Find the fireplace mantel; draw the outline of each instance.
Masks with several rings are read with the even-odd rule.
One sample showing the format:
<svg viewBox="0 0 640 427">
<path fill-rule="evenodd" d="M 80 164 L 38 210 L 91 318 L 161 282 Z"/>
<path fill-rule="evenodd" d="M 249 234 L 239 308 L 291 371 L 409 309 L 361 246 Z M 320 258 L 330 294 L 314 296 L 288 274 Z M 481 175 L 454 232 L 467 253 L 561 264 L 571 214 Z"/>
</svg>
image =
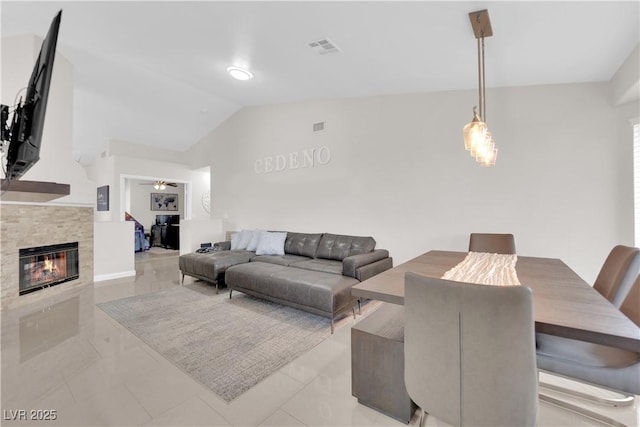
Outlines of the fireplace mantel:
<svg viewBox="0 0 640 427">
<path fill-rule="evenodd" d="M 18 180 L 12 180 L 2 179 L 0 187 L 2 192 L 1 201 L 28 202 L 46 202 L 66 196 L 70 194 L 70 185 L 51 182 Z"/>
</svg>

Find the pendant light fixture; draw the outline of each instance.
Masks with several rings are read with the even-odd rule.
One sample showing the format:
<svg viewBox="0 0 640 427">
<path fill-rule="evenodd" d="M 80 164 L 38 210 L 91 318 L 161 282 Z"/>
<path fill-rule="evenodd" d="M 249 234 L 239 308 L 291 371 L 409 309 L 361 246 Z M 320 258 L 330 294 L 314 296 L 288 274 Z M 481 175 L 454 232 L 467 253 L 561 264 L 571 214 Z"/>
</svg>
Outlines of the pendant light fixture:
<svg viewBox="0 0 640 427">
<path fill-rule="evenodd" d="M 474 118 L 463 129 L 463 134 L 465 149 L 483 166 L 492 166 L 496 163 L 497 150 L 491 134 L 486 123 L 485 88 L 484 45 L 484 38 L 492 36 L 492 29 L 487 9 L 470 13 L 469 16 L 474 34 L 477 40 L 478 52 L 478 75 L 479 97 L 478 106 L 473 108 Z"/>
</svg>

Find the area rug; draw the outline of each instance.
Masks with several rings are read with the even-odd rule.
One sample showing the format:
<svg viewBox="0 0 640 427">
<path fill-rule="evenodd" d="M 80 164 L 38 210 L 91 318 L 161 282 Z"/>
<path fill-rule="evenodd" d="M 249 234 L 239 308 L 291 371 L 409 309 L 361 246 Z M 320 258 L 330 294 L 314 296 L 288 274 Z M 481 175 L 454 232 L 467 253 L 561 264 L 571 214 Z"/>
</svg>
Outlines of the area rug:
<svg viewBox="0 0 640 427">
<path fill-rule="evenodd" d="M 320 343 L 330 335 L 330 320 L 326 318 L 238 293 L 230 300 L 226 292 L 216 295 L 202 289 L 185 287 L 178 287 L 167 290 L 98 304 L 100 308 L 180 369 L 211 390 L 228 403 L 288 363 Z"/>
</svg>

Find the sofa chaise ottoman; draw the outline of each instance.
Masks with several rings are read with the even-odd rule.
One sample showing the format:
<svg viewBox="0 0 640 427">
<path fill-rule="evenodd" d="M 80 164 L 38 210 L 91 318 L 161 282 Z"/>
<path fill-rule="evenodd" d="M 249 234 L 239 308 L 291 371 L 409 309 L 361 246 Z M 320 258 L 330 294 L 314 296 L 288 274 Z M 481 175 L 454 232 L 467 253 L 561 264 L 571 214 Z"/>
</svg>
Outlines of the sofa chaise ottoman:
<svg viewBox="0 0 640 427">
<path fill-rule="evenodd" d="M 249 263 L 237 265 L 229 269 L 226 274 L 226 280 L 230 290 L 230 299 L 234 289 L 250 295 L 320 315 L 331 319 L 331 331 L 333 332 L 333 323 L 335 318 L 351 310 L 355 310 L 356 301 L 351 294 L 351 287 L 360 282 L 356 279 L 338 274 L 303 269 L 263 262 L 249 262 Z"/>
</svg>

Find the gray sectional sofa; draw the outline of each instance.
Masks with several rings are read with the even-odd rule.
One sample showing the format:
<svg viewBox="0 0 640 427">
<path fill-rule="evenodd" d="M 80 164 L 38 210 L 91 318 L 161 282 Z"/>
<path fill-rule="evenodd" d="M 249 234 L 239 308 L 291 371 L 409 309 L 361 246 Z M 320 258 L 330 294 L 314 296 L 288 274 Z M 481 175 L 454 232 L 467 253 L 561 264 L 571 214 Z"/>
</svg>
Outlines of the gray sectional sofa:
<svg viewBox="0 0 640 427">
<path fill-rule="evenodd" d="M 351 286 L 392 267 L 392 261 L 387 250 L 375 249 L 376 241 L 371 237 L 362 237 L 321 233 L 314 234 L 287 232 L 283 251 L 276 255 L 272 254 L 258 255 L 252 250 L 225 250 L 201 254 L 187 254 L 180 257 L 179 264 L 183 280 L 186 274 L 219 285 L 223 283 L 229 287 L 231 299 L 234 290 L 300 309 L 330 318 L 332 333 L 334 319 L 354 308 L 357 301 L 351 294 Z M 228 242 L 220 245 L 225 248 L 231 247 Z"/>
</svg>

